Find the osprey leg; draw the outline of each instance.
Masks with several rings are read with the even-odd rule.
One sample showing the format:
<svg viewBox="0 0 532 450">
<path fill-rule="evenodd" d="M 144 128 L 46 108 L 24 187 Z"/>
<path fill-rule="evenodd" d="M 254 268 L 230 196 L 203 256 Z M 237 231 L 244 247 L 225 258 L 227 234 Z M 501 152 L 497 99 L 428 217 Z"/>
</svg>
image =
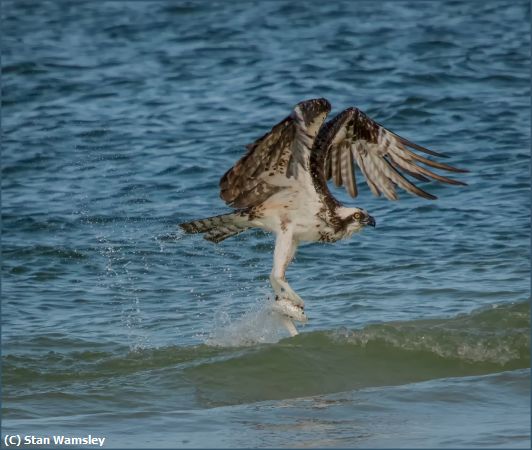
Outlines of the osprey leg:
<svg viewBox="0 0 532 450">
<path fill-rule="evenodd" d="M 304 302 L 293 290 L 288 284 L 285 277 L 286 268 L 293 258 L 297 247 L 297 243 L 294 239 L 291 231 L 278 232 L 274 253 L 274 263 L 270 278 L 271 283 L 276 295 L 275 302 L 272 309 L 281 315 L 281 319 L 291 336 L 297 335 L 298 333 L 293 321 L 307 322 L 307 318 L 303 310 Z"/>
<path fill-rule="evenodd" d="M 272 271 L 270 275 L 270 281 L 273 288 L 278 299 L 286 299 L 296 306 L 303 308 L 305 303 L 298 294 L 291 288 L 286 280 L 285 274 L 287 267 L 294 257 L 297 246 L 297 241 L 293 239 L 293 235 L 290 229 L 286 231 L 277 233 L 277 235 L 274 253 L 274 259 Z"/>
</svg>

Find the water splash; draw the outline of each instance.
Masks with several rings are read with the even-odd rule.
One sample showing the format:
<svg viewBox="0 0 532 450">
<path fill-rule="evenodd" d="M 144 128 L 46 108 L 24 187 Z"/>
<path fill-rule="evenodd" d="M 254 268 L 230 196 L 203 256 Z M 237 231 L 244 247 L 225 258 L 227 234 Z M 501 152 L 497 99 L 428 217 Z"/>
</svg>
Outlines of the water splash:
<svg viewBox="0 0 532 450">
<path fill-rule="evenodd" d="M 221 309 L 216 315 L 213 329 L 205 340 L 205 344 L 213 346 L 230 347 L 248 346 L 263 343 L 274 343 L 289 335 L 279 315 L 272 311 L 273 299 L 269 297 L 261 298 L 254 303 L 251 308 L 236 319 L 232 319 L 227 309 Z"/>
</svg>

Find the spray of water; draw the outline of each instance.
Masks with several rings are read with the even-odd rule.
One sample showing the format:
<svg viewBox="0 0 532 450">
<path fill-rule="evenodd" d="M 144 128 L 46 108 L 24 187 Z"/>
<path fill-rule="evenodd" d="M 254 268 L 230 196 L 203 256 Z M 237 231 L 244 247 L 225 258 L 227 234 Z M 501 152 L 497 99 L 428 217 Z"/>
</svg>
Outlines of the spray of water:
<svg viewBox="0 0 532 450">
<path fill-rule="evenodd" d="M 264 343 L 273 343 L 277 342 L 281 339 L 289 336 L 288 332 L 285 327 L 279 314 L 272 311 L 273 298 L 264 296 L 255 302 L 250 309 L 245 312 L 239 317 L 235 318 L 231 318 L 226 309 L 222 309 L 216 314 L 214 322 L 214 327 L 205 340 L 206 345 L 228 347 L 234 347 L 254 345 Z"/>
</svg>

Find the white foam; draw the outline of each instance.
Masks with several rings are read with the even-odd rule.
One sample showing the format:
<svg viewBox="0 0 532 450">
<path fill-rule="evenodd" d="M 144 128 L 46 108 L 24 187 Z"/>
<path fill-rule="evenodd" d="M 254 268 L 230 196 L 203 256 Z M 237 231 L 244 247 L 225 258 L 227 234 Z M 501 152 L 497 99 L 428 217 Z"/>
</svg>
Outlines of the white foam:
<svg viewBox="0 0 532 450">
<path fill-rule="evenodd" d="M 205 341 L 206 345 L 229 347 L 248 346 L 263 343 L 275 343 L 289 335 L 280 315 L 272 310 L 273 302 L 272 298 L 263 298 L 251 305 L 250 309 L 236 319 L 231 319 L 226 309 L 219 311 L 215 319 L 214 329 L 210 333 Z"/>
</svg>

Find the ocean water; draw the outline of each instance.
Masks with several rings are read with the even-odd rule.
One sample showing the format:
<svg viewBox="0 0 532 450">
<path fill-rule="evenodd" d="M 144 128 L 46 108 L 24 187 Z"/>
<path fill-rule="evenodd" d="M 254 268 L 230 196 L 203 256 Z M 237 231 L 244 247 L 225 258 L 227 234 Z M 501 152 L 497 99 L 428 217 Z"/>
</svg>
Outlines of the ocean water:
<svg viewBox="0 0 532 450">
<path fill-rule="evenodd" d="M 2 52 L 2 434 L 43 437 L 57 435 L 106 437 L 105 447 L 354 447 L 521 448 L 530 447 L 530 26 L 530 7 L 527 1 L 453 2 L 412 1 L 264 2 L 143 1 L 81 2 L 4 0 Z M 471 171 L 459 177 L 468 187 L 421 184 L 440 198 L 434 203 L 403 193 L 397 203 L 373 197 L 366 186 L 359 183 L 360 196 L 352 201 L 340 190 L 333 191 L 342 202 L 369 210 L 378 225 L 342 243 L 302 245 L 286 276 L 305 301 L 309 321 L 293 339 L 267 310 L 272 300 L 268 279 L 273 251 L 273 236 L 253 230 L 217 245 L 179 232 L 176 223 L 228 211 L 218 196 L 218 180 L 252 142 L 289 113 L 295 102 L 314 97 L 328 97 L 335 113 L 355 105 L 385 126 L 415 142 L 451 155 L 446 162 Z"/>
</svg>

